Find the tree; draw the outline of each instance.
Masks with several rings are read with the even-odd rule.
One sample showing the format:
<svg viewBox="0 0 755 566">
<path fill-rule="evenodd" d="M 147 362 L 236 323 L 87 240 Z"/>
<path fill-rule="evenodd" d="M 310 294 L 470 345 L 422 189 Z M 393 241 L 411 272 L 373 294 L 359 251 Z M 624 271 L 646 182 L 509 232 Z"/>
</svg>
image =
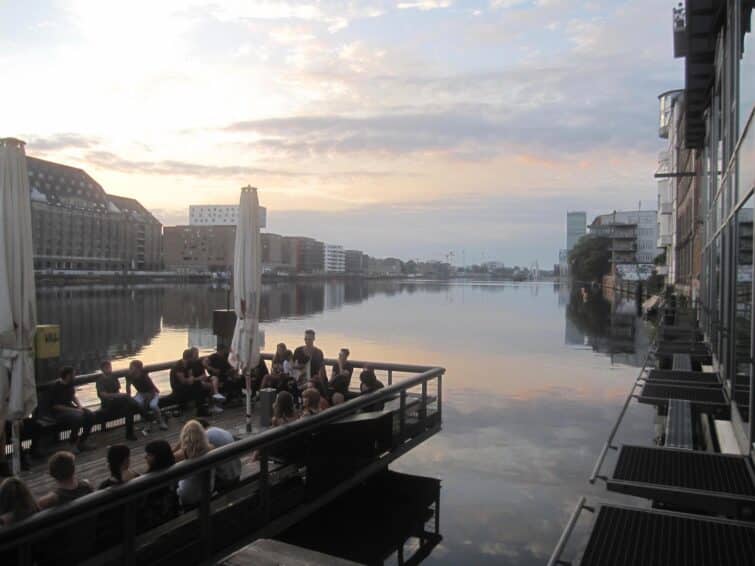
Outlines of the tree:
<svg viewBox="0 0 755 566">
<path fill-rule="evenodd" d="M 571 277 L 576 280 L 585 282 L 600 281 L 604 275 L 608 274 L 610 267 L 610 239 L 605 237 L 589 236 L 580 239 L 575 245 L 569 253 L 569 264 Z"/>
</svg>

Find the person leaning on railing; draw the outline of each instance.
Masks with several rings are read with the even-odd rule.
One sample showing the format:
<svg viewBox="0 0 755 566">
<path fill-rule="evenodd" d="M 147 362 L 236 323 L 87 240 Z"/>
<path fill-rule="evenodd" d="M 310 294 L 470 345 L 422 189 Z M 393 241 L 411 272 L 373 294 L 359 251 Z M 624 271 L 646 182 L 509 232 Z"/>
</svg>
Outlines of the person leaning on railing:
<svg viewBox="0 0 755 566">
<path fill-rule="evenodd" d="M 87 480 L 79 479 L 75 476 L 75 457 L 73 453 L 65 451 L 59 451 L 52 455 L 47 463 L 50 476 L 55 480 L 55 486 L 52 491 L 38 500 L 39 508 L 44 509 L 65 504 L 94 491 Z"/>
<path fill-rule="evenodd" d="M 146 422 L 149 415 L 149 410 L 142 405 L 135 399 L 121 391 L 121 385 L 119 379 L 113 375 L 111 362 L 106 360 L 101 363 L 101 375 L 97 377 L 95 384 L 98 397 L 101 403 L 101 407 L 106 416 L 105 420 L 129 415 L 135 413 L 141 414 L 142 419 Z M 135 440 L 133 436 L 128 439 Z"/>
<path fill-rule="evenodd" d="M 142 432 L 145 436 L 151 432 L 151 421 L 157 421 L 161 430 L 167 430 L 168 426 L 163 417 L 159 405 L 159 390 L 145 370 L 143 364 L 140 360 L 133 360 L 129 366 L 129 371 L 126 377 L 128 381 L 136 391 L 134 398 L 139 405 L 144 410 L 148 412 Z"/>
<path fill-rule="evenodd" d="M 170 383 L 174 399 L 180 406 L 192 401 L 196 404 L 197 415 L 206 414 L 208 401 L 211 393 L 211 389 L 193 376 L 190 371 L 187 358 L 190 358 L 190 351 L 185 349 L 184 356 L 170 369 Z"/>
<path fill-rule="evenodd" d="M 24 520 L 31 516 L 40 510 L 37 503 L 26 484 L 20 479 L 16 477 L 8 477 L 0 483 L 0 527 L 9 526 Z"/>
<path fill-rule="evenodd" d="M 66 366 L 61 370 L 59 379 L 54 382 L 50 394 L 51 413 L 54 419 L 71 430 L 69 440 L 71 444 L 71 451 L 76 454 L 81 450 L 90 450 L 95 448 L 87 442 L 92 427 L 95 423 L 94 413 L 88 409 L 83 407 L 77 398 L 74 384 L 75 372 L 72 367 Z M 79 438 L 79 428 L 84 430 Z"/>
</svg>

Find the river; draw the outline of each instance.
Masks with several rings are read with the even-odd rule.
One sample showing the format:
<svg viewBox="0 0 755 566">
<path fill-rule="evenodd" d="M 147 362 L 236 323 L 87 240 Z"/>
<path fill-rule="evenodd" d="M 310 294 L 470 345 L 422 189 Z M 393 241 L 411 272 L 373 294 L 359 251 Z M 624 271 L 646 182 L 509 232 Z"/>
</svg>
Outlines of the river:
<svg viewBox="0 0 755 566">
<path fill-rule="evenodd" d="M 317 345 L 333 358 L 341 347 L 349 347 L 353 358 L 445 366 L 443 431 L 393 464 L 394 470 L 441 478 L 441 541 L 425 564 L 544 564 L 581 493 L 605 498 L 604 488 L 588 486 L 587 477 L 646 354 L 649 328 L 634 316 L 634 304 L 594 297 L 586 303 L 559 284 L 543 283 L 354 281 L 323 283 L 286 283 L 265 285 L 261 307 L 266 352 L 282 341 L 292 348 L 300 344 L 306 327 L 317 330 Z M 38 289 L 39 321 L 61 324 L 63 361 L 83 372 L 95 370 L 102 357 L 112 358 L 117 369 L 136 357 L 147 363 L 176 359 L 189 344 L 207 350 L 213 346 L 212 310 L 227 305 L 227 290 L 205 286 L 168 286 L 136 288 Z M 616 440 L 648 444 L 653 438 L 653 409 L 634 404 Z"/>
</svg>

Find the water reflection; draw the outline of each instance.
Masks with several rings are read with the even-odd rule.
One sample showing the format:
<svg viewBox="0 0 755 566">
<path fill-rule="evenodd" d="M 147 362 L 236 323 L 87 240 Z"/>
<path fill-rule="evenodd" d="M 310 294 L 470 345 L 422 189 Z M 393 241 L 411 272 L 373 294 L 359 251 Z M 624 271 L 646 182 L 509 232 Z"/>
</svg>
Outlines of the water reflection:
<svg viewBox="0 0 755 566">
<path fill-rule="evenodd" d="M 442 479 L 441 541 L 425 562 L 432 564 L 544 564 L 580 494 L 608 497 L 602 486 L 590 487 L 586 480 L 632 382 L 645 355 L 648 332 L 634 313 L 634 303 L 590 297 L 587 302 L 564 286 L 548 284 L 356 281 L 335 283 L 290 283 L 265 286 L 263 302 L 263 325 L 268 346 L 281 341 L 298 346 L 305 328 L 317 328 L 317 343 L 329 356 L 348 345 L 354 358 L 445 366 L 443 431 L 390 465 L 395 471 Z M 40 290 L 40 321 L 62 324 L 66 359 L 95 365 L 100 353 L 126 357 L 115 365 L 122 366 L 133 355 L 152 363 L 177 356 L 188 344 L 211 343 L 211 312 L 226 305 L 227 290 L 200 285 L 107 291 L 76 290 L 64 292 Z M 615 441 L 648 444 L 654 439 L 654 407 L 633 404 Z"/>
</svg>

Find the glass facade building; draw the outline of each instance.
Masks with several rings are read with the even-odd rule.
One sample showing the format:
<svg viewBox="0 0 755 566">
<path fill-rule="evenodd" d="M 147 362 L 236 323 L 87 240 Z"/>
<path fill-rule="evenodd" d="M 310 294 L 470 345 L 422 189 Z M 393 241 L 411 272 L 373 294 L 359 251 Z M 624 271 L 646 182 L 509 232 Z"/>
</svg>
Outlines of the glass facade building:
<svg viewBox="0 0 755 566">
<path fill-rule="evenodd" d="M 687 33 L 674 45 L 676 55 L 685 57 L 685 107 L 682 127 L 686 147 L 694 152 L 682 173 L 690 176 L 699 201 L 699 209 L 694 220 L 702 226 L 702 244 L 698 304 L 701 324 L 711 344 L 718 369 L 725 380 L 732 407 L 732 423 L 741 449 L 751 453 L 755 434 L 753 411 L 753 344 L 752 309 L 753 287 L 753 188 L 755 184 L 755 134 L 752 123 L 755 104 L 755 36 L 751 33 L 752 7 L 748 0 L 704 1 L 688 0 L 685 5 Z"/>
</svg>

